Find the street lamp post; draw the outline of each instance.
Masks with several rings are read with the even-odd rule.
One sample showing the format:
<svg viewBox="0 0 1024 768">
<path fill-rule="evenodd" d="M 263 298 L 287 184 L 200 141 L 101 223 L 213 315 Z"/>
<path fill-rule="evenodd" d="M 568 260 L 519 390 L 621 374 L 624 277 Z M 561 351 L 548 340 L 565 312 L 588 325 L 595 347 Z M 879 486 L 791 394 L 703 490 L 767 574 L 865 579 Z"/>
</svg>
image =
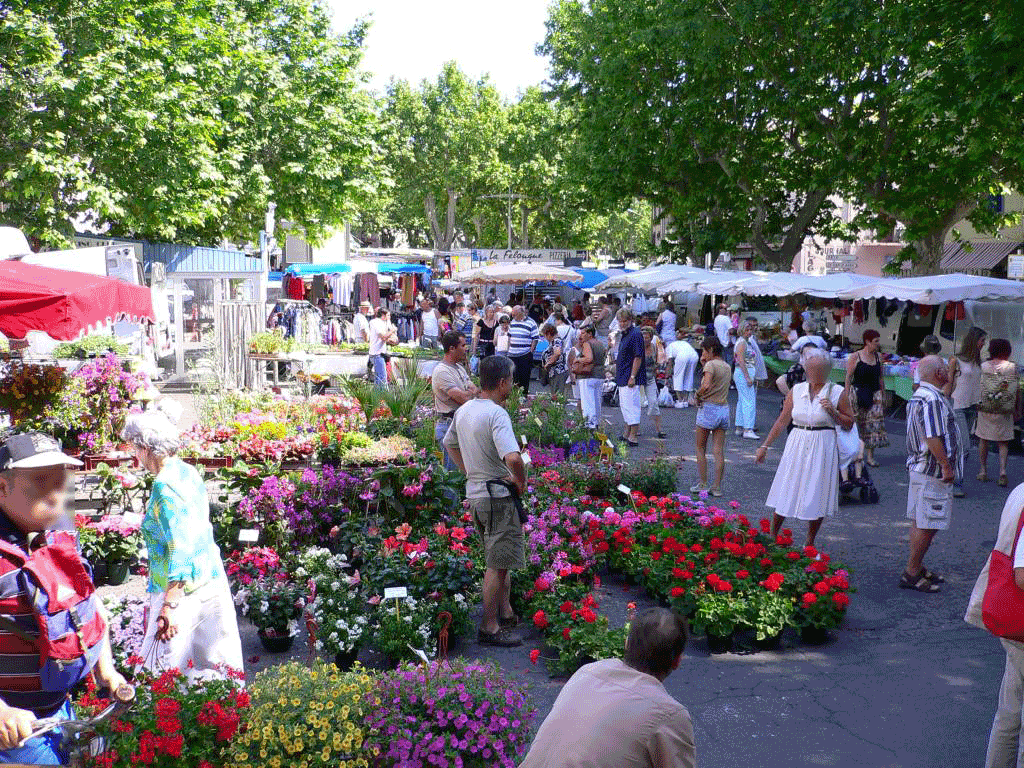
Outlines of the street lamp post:
<svg viewBox="0 0 1024 768">
<path fill-rule="evenodd" d="M 485 199 L 507 199 L 507 249 L 512 250 L 512 223 L 511 219 L 512 213 L 512 203 L 513 199 L 522 199 L 526 197 L 525 195 L 515 194 L 511 193 L 511 186 L 509 186 L 509 191 L 503 194 L 485 195 L 481 195 L 480 198 Z"/>
</svg>

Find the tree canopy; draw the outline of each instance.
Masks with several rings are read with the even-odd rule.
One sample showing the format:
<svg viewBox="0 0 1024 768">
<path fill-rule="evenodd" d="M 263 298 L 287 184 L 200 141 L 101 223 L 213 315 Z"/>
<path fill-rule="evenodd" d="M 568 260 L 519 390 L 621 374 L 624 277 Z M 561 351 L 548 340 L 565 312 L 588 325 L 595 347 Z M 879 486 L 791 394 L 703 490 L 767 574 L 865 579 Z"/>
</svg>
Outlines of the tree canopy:
<svg viewBox="0 0 1024 768">
<path fill-rule="evenodd" d="M 366 26 L 361 22 L 345 35 L 332 34 L 328 14 L 319 0 L 184 0 L 31 2 L 7 0 L 0 9 L 0 192 L 6 219 L 47 244 L 64 244 L 75 223 L 113 234 L 188 242 L 253 239 L 269 200 L 275 200 L 279 216 L 301 225 L 313 239 L 341 223 L 377 184 L 372 136 L 373 106 L 357 70 Z"/>
</svg>

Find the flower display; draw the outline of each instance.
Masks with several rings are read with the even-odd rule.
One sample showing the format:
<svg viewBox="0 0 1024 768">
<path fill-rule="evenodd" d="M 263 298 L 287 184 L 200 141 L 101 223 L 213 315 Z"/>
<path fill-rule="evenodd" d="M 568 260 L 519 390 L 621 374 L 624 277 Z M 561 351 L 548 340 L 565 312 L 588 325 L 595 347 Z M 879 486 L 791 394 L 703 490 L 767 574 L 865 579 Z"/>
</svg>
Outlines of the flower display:
<svg viewBox="0 0 1024 768">
<path fill-rule="evenodd" d="M 269 637 L 289 637 L 298 634 L 298 620 L 301 616 L 304 606 L 305 586 L 291 581 L 283 574 L 277 574 L 272 576 L 260 578 L 246 587 L 246 596 L 243 605 L 243 614 L 262 632 Z"/>
<path fill-rule="evenodd" d="M 129 658 L 140 653 L 146 630 L 145 615 L 149 602 L 146 598 L 127 595 L 123 596 L 107 595 L 103 599 L 103 604 L 107 614 L 112 651 L 116 665 L 120 668 L 126 667 Z"/>
<path fill-rule="evenodd" d="M 316 650 L 332 655 L 348 654 L 359 649 L 369 625 L 368 614 L 369 607 L 360 587 L 361 581 L 358 571 L 353 571 L 345 555 L 332 553 L 325 548 L 312 548 L 303 553 L 299 559 L 299 565 L 295 572 L 295 578 L 305 580 L 307 587 L 307 615 L 313 622 L 312 629 Z"/>
<path fill-rule="evenodd" d="M 90 563 L 95 564 L 102 562 L 113 563 L 135 560 L 142 545 L 142 538 L 139 524 L 122 516 L 110 515 L 94 521 L 80 515 L 75 515 L 75 521 L 83 554 Z"/>
<path fill-rule="evenodd" d="M 228 768 L 286 768 L 303 764 L 310 768 L 365 768 L 372 763 L 365 742 L 367 738 L 366 716 L 372 705 L 374 682 L 362 669 L 342 674 L 332 665 L 316 662 L 311 667 L 297 662 L 290 662 L 260 672 L 248 688 L 250 703 L 244 728 L 233 742 L 227 758 L 222 764 Z"/>
<path fill-rule="evenodd" d="M 163 768 L 223 765 L 229 749 L 237 737 L 250 704 L 250 694 L 240 687 L 238 680 L 245 677 L 239 672 L 230 671 L 227 679 L 189 681 L 179 669 L 169 669 L 158 674 L 139 668 L 135 676 L 136 697 L 130 715 L 102 723 L 97 732 L 103 739 L 103 752 L 91 759 L 97 768 L 134 768 L 141 764 Z M 95 686 L 90 679 L 87 683 L 87 691 L 77 700 L 76 707 L 83 718 L 98 714 L 110 701 L 97 696 Z"/>
<path fill-rule="evenodd" d="M 535 710 L 529 703 L 524 689 L 505 678 L 495 666 L 454 660 L 451 664 L 407 665 L 381 677 L 376 685 L 374 702 L 368 713 L 367 722 L 370 731 L 367 746 L 383 765 L 461 765 L 465 768 L 500 766 L 512 768 L 526 752 Z"/>
</svg>

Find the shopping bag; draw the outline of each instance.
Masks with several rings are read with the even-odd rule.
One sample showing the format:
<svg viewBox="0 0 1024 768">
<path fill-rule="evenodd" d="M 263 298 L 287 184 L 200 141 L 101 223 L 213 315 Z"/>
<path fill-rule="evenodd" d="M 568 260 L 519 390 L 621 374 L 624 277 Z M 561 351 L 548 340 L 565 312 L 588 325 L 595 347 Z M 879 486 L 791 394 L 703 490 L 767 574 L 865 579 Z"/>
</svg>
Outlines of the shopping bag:
<svg viewBox="0 0 1024 768">
<path fill-rule="evenodd" d="M 1012 491 L 1003 509 L 996 544 L 976 583 L 964 618 L 967 623 L 986 629 L 997 637 L 1024 642 L 1024 592 L 1016 584 L 1013 573 L 1013 564 L 1017 540 L 1024 522 L 1024 484 Z"/>
<path fill-rule="evenodd" d="M 672 407 L 674 404 L 674 399 L 668 387 L 663 387 L 658 396 L 658 402 L 661 407 Z"/>
</svg>

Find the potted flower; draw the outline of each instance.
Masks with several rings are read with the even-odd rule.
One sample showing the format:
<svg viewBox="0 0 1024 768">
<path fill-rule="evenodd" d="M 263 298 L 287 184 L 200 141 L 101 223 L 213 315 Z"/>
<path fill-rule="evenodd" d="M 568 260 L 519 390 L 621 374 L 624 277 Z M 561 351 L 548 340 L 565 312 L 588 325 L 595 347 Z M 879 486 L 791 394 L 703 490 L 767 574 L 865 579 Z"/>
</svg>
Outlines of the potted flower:
<svg viewBox="0 0 1024 768">
<path fill-rule="evenodd" d="M 536 711 L 530 704 L 524 687 L 505 677 L 495 665 L 454 660 L 449 663 L 406 665 L 379 678 L 374 696 L 364 698 L 372 701 L 366 721 L 370 735 L 366 746 L 367 754 L 376 754 L 381 765 L 429 765 L 440 744 L 449 763 L 470 768 L 514 768 L 526 752 Z"/>
<path fill-rule="evenodd" d="M 257 768 L 305 765 L 311 768 L 334 768 L 338 766 L 366 764 L 365 756 L 369 755 L 365 743 L 368 733 L 366 718 L 373 701 L 373 679 L 361 670 L 345 673 L 319 660 L 310 667 L 296 660 L 258 672 L 247 690 L 251 698 L 244 735 L 233 743 L 227 760 L 216 764 L 231 768 Z M 288 702 L 287 706 L 281 706 L 282 699 Z"/>
<path fill-rule="evenodd" d="M 307 580 L 308 588 L 307 616 L 311 621 L 312 640 L 315 650 L 333 656 L 338 668 L 349 669 L 356 660 L 369 624 L 367 615 L 369 607 L 362 595 L 359 572 L 347 573 L 349 564 L 345 554 L 333 554 L 327 549 L 313 548 L 300 555 L 300 564 L 295 573 L 296 578 Z"/>
<path fill-rule="evenodd" d="M 760 589 L 754 587 L 746 599 L 747 615 L 745 623 L 752 627 L 755 633 L 755 645 L 762 649 L 767 650 L 778 648 L 783 630 L 792 621 L 794 610 L 793 602 L 790 596 L 781 590 L 784 576 L 780 573 L 773 573 L 760 583 Z"/>
<path fill-rule="evenodd" d="M 738 624 L 742 623 L 748 611 L 745 600 L 733 594 L 733 585 L 731 581 L 723 579 L 713 572 L 707 576 L 705 590 L 697 596 L 694 624 L 705 632 L 707 636 L 709 648 L 712 653 L 727 653 L 732 647 L 732 636 Z"/>
<path fill-rule="evenodd" d="M 79 526 L 79 533 L 83 554 L 95 568 L 105 569 L 107 583 L 111 585 L 121 585 L 127 578 L 130 566 L 137 556 L 142 543 L 139 525 L 120 516 L 107 516 L 98 521 L 92 522 L 78 516 L 75 521 Z"/>
<path fill-rule="evenodd" d="M 236 604 L 240 606 L 244 604 L 248 593 L 248 588 L 257 581 L 269 577 L 275 577 L 284 572 L 280 558 L 275 549 L 268 547 L 249 547 L 234 552 L 227 558 L 225 570 Z"/>
<path fill-rule="evenodd" d="M 378 602 L 373 631 L 373 647 L 393 664 L 413 656 L 413 649 L 423 650 L 429 657 L 433 655 L 435 633 L 433 627 L 433 617 L 424 604 L 412 597 L 384 600 L 371 599 L 372 602 Z"/>
<path fill-rule="evenodd" d="M 811 645 L 820 645 L 827 641 L 830 631 L 838 627 L 850 602 L 847 575 L 844 570 L 839 570 L 831 575 L 812 573 L 805 584 L 806 590 L 796 597 L 795 624 L 800 628 L 802 641 Z"/>
<path fill-rule="evenodd" d="M 263 646 L 270 652 L 283 652 L 290 649 L 298 632 L 298 621 L 303 611 L 305 590 L 303 586 L 283 578 L 262 578 L 249 586 L 243 612 L 258 629 L 258 635 Z"/>
</svg>

